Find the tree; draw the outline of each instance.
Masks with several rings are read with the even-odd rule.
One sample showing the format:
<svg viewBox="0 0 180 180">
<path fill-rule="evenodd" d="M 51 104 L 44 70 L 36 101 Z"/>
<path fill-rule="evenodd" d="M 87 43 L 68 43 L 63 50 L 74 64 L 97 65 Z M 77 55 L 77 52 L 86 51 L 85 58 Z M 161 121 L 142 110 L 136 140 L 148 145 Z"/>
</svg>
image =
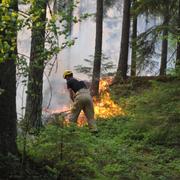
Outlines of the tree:
<svg viewBox="0 0 180 180">
<path fill-rule="evenodd" d="M 137 23 L 139 15 L 142 15 L 145 19 L 146 17 L 146 25 L 148 24 L 148 20 L 149 16 L 152 17 L 156 17 L 156 13 L 154 13 L 154 10 L 156 6 L 154 2 L 157 0 L 133 0 L 132 7 L 132 29 L 131 44 L 132 48 L 131 65 L 131 75 L 134 76 L 139 74 L 142 70 L 145 71 L 147 70 L 152 72 L 152 69 L 157 65 L 156 61 L 153 60 L 152 57 L 156 52 L 155 50 L 155 46 L 157 42 L 158 34 L 154 25 L 138 35 L 137 34 L 137 28 L 138 30 Z M 152 20 L 149 21 L 152 23 Z"/>
<path fill-rule="evenodd" d="M 26 104 L 25 119 L 30 127 L 39 128 L 42 126 L 41 118 L 42 108 L 42 91 L 43 81 L 44 63 L 46 58 L 44 54 L 45 48 L 44 50 L 45 42 L 45 36 L 46 18 L 46 14 L 47 0 L 38 0 L 34 1 L 31 8 L 33 17 L 32 21 L 32 34 L 31 47 L 30 58 L 29 71 L 28 80 L 27 95 Z"/>
<path fill-rule="evenodd" d="M 16 121 L 17 117 L 16 112 L 16 66 L 17 44 L 17 21 L 18 1 L 16 0 L 12 0 L 8 3 L 6 2 L 0 1 L 0 24 L 1 28 L 0 33 L 0 43 L 1 47 L 0 56 L 0 87 L 3 91 L 0 95 L 0 153 L 5 155 L 9 152 L 13 154 L 17 154 L 16 139 L 16 132 L 17 134 Z"/>
<path fill-rule="evenodd" d="M 138 20 L 136 12 L 135 14 L 136 4 L 136 0 L 133 0 L 133 5 L 132 7 L 134 11 L 133 10 L 132 19 L 132 35 L 131 39 L 132 45 L 132 50 L 131 65 L 131 76 L 136 76 L 136 65 L 137 57 L 136 53 L 137 49 L 137 20 Z"/>
<path fill-rule="evenodd" d="M 137 47 L 138 60 L 141 59 L 140 63 L 144 65 L 145 64 L 149 64 L 152 68 L 156 63 L 156 61 L 150 60 L 152 57 L 156 52 L 155 47 L 157 43 L 159 40 L 158 36 L 162 35 L 162 43 L 161 54 L 160 71 L 160 75 L 165 75 L 166 73 L 167 64 L 168 52 L 168 37 L 170 33 L 173 33 L 172 27 L 174 14 L 176 14 L 177 8 L 177 1 L 175 0 L 167 1 L 164 4 L 164 0 L 139 0 L 138 3 L 136 10 L 139 14 L 145 14 L 148 16 L 152 16 L 161 18 L 163 20 L 162 24 L 155 25 L 151 27 L 144 32 L 138 36 L 138 49 Z"/>
<path fill-rule="evenodd" d="M 178 7 L 178 16 L 177 20 L 178 24 L 177 22 L 178 26 L 178 33 L 177 44 L 177 48 L 176 63 L 176 67 L 179 67 L 180 65 L 180 0 L 179 0 L 178 4 L 179 2 Z"/>
<path fill-rule="evenodd" d="M 115 79 L 119 80 L 118 79 L 120 78 L 125 79 L 127 78 L 128 62 L 128 57 L 129 41 L 130 23 L 130 12 L 131 0 L 124 0 L 123 14 L 122 31 L 121 41 L 120 54 L 118 66 L 116 75 Z"/>
<path fill-rule="evenodd" d="M 164 6 L 166 6 L 163 9 L 163 26 L 164 26 L 163 30 L 162 34 L 163 32 L 162 39 L 163 37 L 162 42 L 161 58 L 160 71 L 160 75 L 166 75 L 167 64 L 168 48 L 168 28 L 170 19 L 169 15 L 170 7 L 169 0 L 167 0 Z"/>
<path fill-rule="evenodd" d="M 72 23 L 73 19 L 73 12 L 74 6 L 73 8 L 74 2 L 74 0 L 68 0 L 67 5 L 67 9 L 69 16 L 68 22 L 66 23 L 68 23 L 69 35 L 71 35 L 72 31 L 72 25 L 73 21 Z"/>
<path fill-rule="evenodd" d="M 25 124 L 27 130 L 34 128 L 38 130 L 42 125 L 41 115 L 42 113 L 42 99 L 43 77 L 44 69 L 48 61 L 52 59 L 52 57 L 61 51 L 63 48 L 72 46 L 74 44 L 74 40 L 69 40 L 69 27 L 68 23 L 71 18 L 69 20 L 69 9 L 62 12 L 58 12 L 59 17 L 57 18 L 57 14 L 53 15 L 49 21 L 46 20 L 46 11 L 47 7 L 50 8 L 48 5 L 48 0 L 36 0 L 35 2 L 34 0 L 30 9 L 30 17 L 25 24 L 29 26 L 29 22 L 32 22 L 32 26 L 28 27 L 32 29 L 31 49 L 30 56 L 30 60 L 28 76 L 27 97 L 26 101 L 25 120 Z M 62 42 L 60 48 L 58 42 L 58 35 L 64 37 L 64 42 Z M 56 26 L 57 19 L 58 19 L 62 26 L 60 28 Z M 51 69 L 54 64 L 53 62 L 50 69 Z M 71 8 L 74 8 L 73 4 Z"/>
<path fill-rule="evenodd" d="M 99 92 L 99 85 L 100 77 L 101 65 L 102 49 L 102 45 L 103 27 L 103 0 L 97 0 L 96 15 L 96 32 L 95 47 L 94 62 L 93 69 L 92 86 L 92 94 L 93 96 L 97 96 Z"/>
</svg>

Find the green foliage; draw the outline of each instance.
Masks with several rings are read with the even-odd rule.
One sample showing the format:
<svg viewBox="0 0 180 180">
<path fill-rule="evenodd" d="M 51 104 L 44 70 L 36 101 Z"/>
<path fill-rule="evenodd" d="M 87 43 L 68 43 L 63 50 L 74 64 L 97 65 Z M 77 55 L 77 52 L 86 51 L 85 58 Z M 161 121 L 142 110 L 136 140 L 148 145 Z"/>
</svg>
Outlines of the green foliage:
<svg viewBox="0 0 180 180">
<path fill-rule="evenodd" d="M 143 169 L 145 170 L 138 170 L 137 174 L 139 178 L 146 179 L 151 179 L 155 178 L 162 179 L 171 179 L 179 177 L 180 173 L 178 164 L 179 160 L 179 141 L 180 137 L 178 132 L 180 131 L 180 121 L 179 117 L 180 117 L 179 111 L 180 107 L 180 82 L 177 78 L 173 80 L 169 80 L 165 79 L 160 81 L 152 81 L 151 84 L 152 87 L 142 93 L 142 90 L 135 93 L 131 95 L 128 99 L 121 96 L 119 103 L 125 108 L 132 119 L 130 121 L 123 125 L 123 130 L 121 134 L 121 139 L 132 147 L 136 151 L 142 153 L 144 162 Z M 159 163 L 157 169 L 153 168 L 153 163 Z M 162 171 L 167 172 L 162 174 Z M 152 159 L 145 159 L 149 157 Z M 164 168 L 165 165 L 168 168 Z M 143 83 L 141 86 L 144 87 Z"/>
<path fill-rule="evenodd" d="M 16 54 L 14 52 L 16 48 L 16 35 L 19 23 L 19 20 L 17 19 L 18 15 L 19 14 L 15 11 L 11 9 L 11 6 L 10 1 L 3 1 L 0 5 L 0 63 L 11 58 L 16 58 Z"/>
<path fill-rule="evenodd" d="M 20 157 L 17 154 L 17 156 L 10 154 L 9 154 L 6 156 L 4 156 L 0 154 L 0 179 L 29 179 L 48 180 L 53 179 L 53 177 L 43 169 L 32 161 L 27 161 L 26 164 L 23 165 L 23 164 Z"/>
<path fill-rule="evenodd" d="M 167 73 L 167 74 L 172 76 L 177 77 L 179 78 L 180 76 L 180 67 L 178 66 L 174 69 L 169 69 Z"/>
<path fill-rule="evenodd" d="M 45 31 L 46 31 L 44 43 L 41 43 L 36 50 L 37 54 L 36 59 L 33 63 L 33 68 L 42 69 L 48 64 L 50 73 L 55 63 L 54 62 L 50 63 L 49 62 L 54 56 L 57 61 L 56 55 L 65 48 L 68 48 L 74 45 L 76 38 L 70 38 L 70 23 L 77 23 L 90 16 L 89 14 L 84 14 L 79 18 L 75 16 L 69 16 L 70 11 L 72 11 L 76 8 L 76 4 L 72 4 L 66 8 L 60 9 L 62 10 L 55 13 L 51 13 L 51 18 L 42 21 L 42 16 L 44 12 L 43 5 L 45 1 L 38 0 L 40 1 L 30 0 L 22 0 L 21 2 L 25 4 L 30 6 L 29 10 L 25 13 L 26 12 L 19 12 L 18 29 L 25 28 L 32 30 L 35 34 L 37 43 L 39 43 L 38 38 L 42 36 L 38 33 L 40 33 L 44 30 L 43 28 L 45 25 Z M 19 76 L 27 77 L 29 72 L 32 67 L 29 67 L 28 64 L 29 57 L 19 53 L 17 60 L 17 67 Z M 62 38 L 61 44 L 59 44 L 59 38 Z M 26 86 L 26 80 L 23 80 L 23 82 Z M 6 48 L 6 53 L 10 53 L 9 52 Z M 60 25 L 56 25 L 59 23 Z M 61 29 L 59 26 L 61 25 Z"/>
<path fill-rule="evenodd" d="M 178 13 L 179 10 L 178 1 L 174 0 L 168 1 L 164 4 L 164 0 L 135 0 L 133 1 L 132 10 L 132 15 L 138 17 L 138 16 L 143 14 L 147 19 L 156 18 L 156 19 L 161 18 L 161 22 L 160 20 L 158 24 L 153 24 L 153 28 L 152 25 L 152 19 L 151 21 L 150 28 L 138 35 L 137 40 L 137 45 L 136 49 L 137 53 L 137 67 L 139 71 L 139 73 L 148 69 L 147 73 L 148 72 L 155 72 L 154 69 L 158 68 L 158 66 L 157 61 L 153 60 L 160 57 L 157 50 L 158 42 L 159 42 L 163 39 L 168 39 L 166 40 L 170 41 L 174 43 L 169 43 L 169 50 L 172 48 L 174 52 L 170 52 L 172 57 L 168 59 L 168 63 L 171 62 L 169 63 L 175 64 L 172 60 L 172 58 L 175 52 L 175 48 L 174 44 L 177 42 L 179 34 L 178 31 L 179 23 L 178 25 L 179 20 Z M 162 36 L 162 32 L 165 30 L 169 31 L 168 32 L 168 37 Z M 164 20 L 168 15 L 169 20 L 168 24 L 164 25 Z M 148 23 L 148 19 L 147 22 L 145 23 Z"/>
<path fill-rule="evenodd" d="M 158 64 L 156 60 L 152 59 L 153 55 L 155 57 L 159 57 L 156 51 L 156 47 L 157 43 L 159 40 L 160 33 L 159 29 L 161 28 L 161 25 L 153 27 L 152 27 L 147 30 L 139 35 L 138 34 L 137 43 L 137 65 L 139 73 L 140 74 L 144 69 L 148 74 L 148 72 L 152 73 L 153 72 L 156 67 L 157 69 Z M 148 70 L 148 71 L 146 70 L 147 68 Z"/>
<path fill-rule="evenodd" d="M 89 144 L 88 141 L 93 141 L 93 137 L 91 140 L 91 135 L 86 128 L 84 129 L 80 129 L 73 127 L 66 127 L 62 128 L 55 126 L 50 125 L 43 130 L 42 130 L 39 136 L 35 138 L 29 140 L 27 145 L 28 153 L 31 157 L 35 158 L 37 162 L 43 162 L 43 161 L 47 162 L 46 166 L 48 170 L 54 172 L 54 176 L 57 177 L 63 176 L 64 177 L 68 176 L 69 177 L 81 178 L 84 177 L 84 178 L 88 175 L 93 177 L 95 173 L 95 168 L 91 153 L 95 150 L 93 148 L 93 144 Z"/>
<path fill-rule="evenodd" d="M 180 105 L 179 100 L 180 96 L 179 92 L 180 92 L 179 80 L 175 80 L 170 83 L 158 82 L 154 81 L 152 82 L 153 88 L 149 90 L 139 97 L 140 96 L 135 96 L 130 98 L 128 103 L 129 105 L 128 107 L 132 114 L 132 109 L 135 117 L 139 123 L 135 122 L 140 130 L 144 133 L 146 133 L 146 140 L 150 143 L 169 145 L 178 144 L 179 136 L 177 132 L 180 130 L 179 121 L 179 113 Z"/>
<path fill-rule="evenodd" d="M 91 134 L 87 127 L 79 128 L 75 126 L 64 127 L 55 125 L 49 125 L 44 128 L 38 136 L 27 136 L 27 155 L 39 164 L 43 166 L 49 174 L 53 174 L 53 178 L 76 179 L 103 179 L 107 180 L 111 179 L 118 180 L 130 179 L 157 180 L 179 179 L 180 175 L 179 161 L 180 157 L 179 140 L 179 134 L 180 126 L 179 122 L 180 96 L 180 83 L 178 79 L 168 80 L 163 78 L 163 81 L 151 81 L 151 87 L 142 92 L 142 89 L 130 96 L 124 98 L 120 98 L 120 103 L 126 112 L 126 116 L 114 117 L 107 119 L 97 119 L 97 123 L 99 131 L 98 135 Z M 18 141 L 19 148 L 22 152 L 23 146 L 23 142 L 20 135 Z M 140 81 L 136 81 L 136 86 L 140 86 Z M 118 94 L 115 99 L 119 100 Z"/>
</svg>

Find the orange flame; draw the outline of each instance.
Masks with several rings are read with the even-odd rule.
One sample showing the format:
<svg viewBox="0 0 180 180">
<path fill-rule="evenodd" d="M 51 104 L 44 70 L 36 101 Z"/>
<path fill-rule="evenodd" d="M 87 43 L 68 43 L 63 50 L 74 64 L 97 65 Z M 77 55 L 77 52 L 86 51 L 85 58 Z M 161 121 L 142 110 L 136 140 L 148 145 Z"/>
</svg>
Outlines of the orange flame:
<svg viewBox="0 0 180 180">
<path fill-rule="evenodd" d="M 95 116 L 96 118 L 100 117 L 101 118 L 107 118 L 119 115 L 124 115 L 124 113 L 119 105 L 115 104 L 113 100 L 111 99 L 109 91 L 109 85 L 111 84 L 112 80 L 113 79 L 107 78 L 105 79 L 101 79 L 100 83 L 99 84 L 99 90 L 100 94 L 99 98 L 94 98 L 94 102 Z"/>
</svg>

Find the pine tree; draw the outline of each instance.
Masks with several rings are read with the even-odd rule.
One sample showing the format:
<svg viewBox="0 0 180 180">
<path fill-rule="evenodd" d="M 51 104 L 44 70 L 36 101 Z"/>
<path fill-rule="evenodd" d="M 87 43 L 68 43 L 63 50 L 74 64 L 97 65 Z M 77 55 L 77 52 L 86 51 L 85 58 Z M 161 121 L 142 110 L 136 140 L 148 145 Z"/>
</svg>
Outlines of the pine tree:
<svg viewBox="0 0 180 180">
<path fill-rule="evenodd" d="M 115 79 L 119 80 L 118 79 L 120 78 L 125 79 L 127 78 L 128 62 L 128 57 L 129 41 L 130 23 L 130 14 L 131 0 L 124 0 L 123 18 L 122 28 L 121 45 L 120 50 L 120 54 L 118 66 L 116 75 Z"/>
<path fill-rule="evenodd" d="M 99 87 L 100 75 L 101 67 L 102 49 L 102 45 L 103 27 L 103 0 L 97 0 L 96 20 L 96 34 L 95 47 L 94 62 L 93 69 L 92 86 L 92 95 L 97 96 L 99 92 Z"/>
</svg>

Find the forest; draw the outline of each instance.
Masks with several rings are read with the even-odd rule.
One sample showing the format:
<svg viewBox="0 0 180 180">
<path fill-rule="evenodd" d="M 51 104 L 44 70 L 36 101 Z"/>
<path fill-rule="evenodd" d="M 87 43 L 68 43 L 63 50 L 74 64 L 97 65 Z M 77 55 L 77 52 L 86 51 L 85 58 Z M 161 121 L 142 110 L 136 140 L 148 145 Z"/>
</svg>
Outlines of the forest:
<svg viewBox="0 0 180 180">
<path fill-rule="evenodd" d="M 180 180 L 180 0 L 0 0 L 0 180 L 35 180 L 154 180 Z M 88 117 L 81 112 L 75 124 L 70 121 L 73 103 L 70 99 L 66 83 L 65 69 L 71 71 L 77 79 L 83 80 L 89 89 L 94 108 L 95 120 L 98 130 L 93 132 L 88 126 Z M 72 98 L 76 98 L 77 94 Z"/>
</svg>

